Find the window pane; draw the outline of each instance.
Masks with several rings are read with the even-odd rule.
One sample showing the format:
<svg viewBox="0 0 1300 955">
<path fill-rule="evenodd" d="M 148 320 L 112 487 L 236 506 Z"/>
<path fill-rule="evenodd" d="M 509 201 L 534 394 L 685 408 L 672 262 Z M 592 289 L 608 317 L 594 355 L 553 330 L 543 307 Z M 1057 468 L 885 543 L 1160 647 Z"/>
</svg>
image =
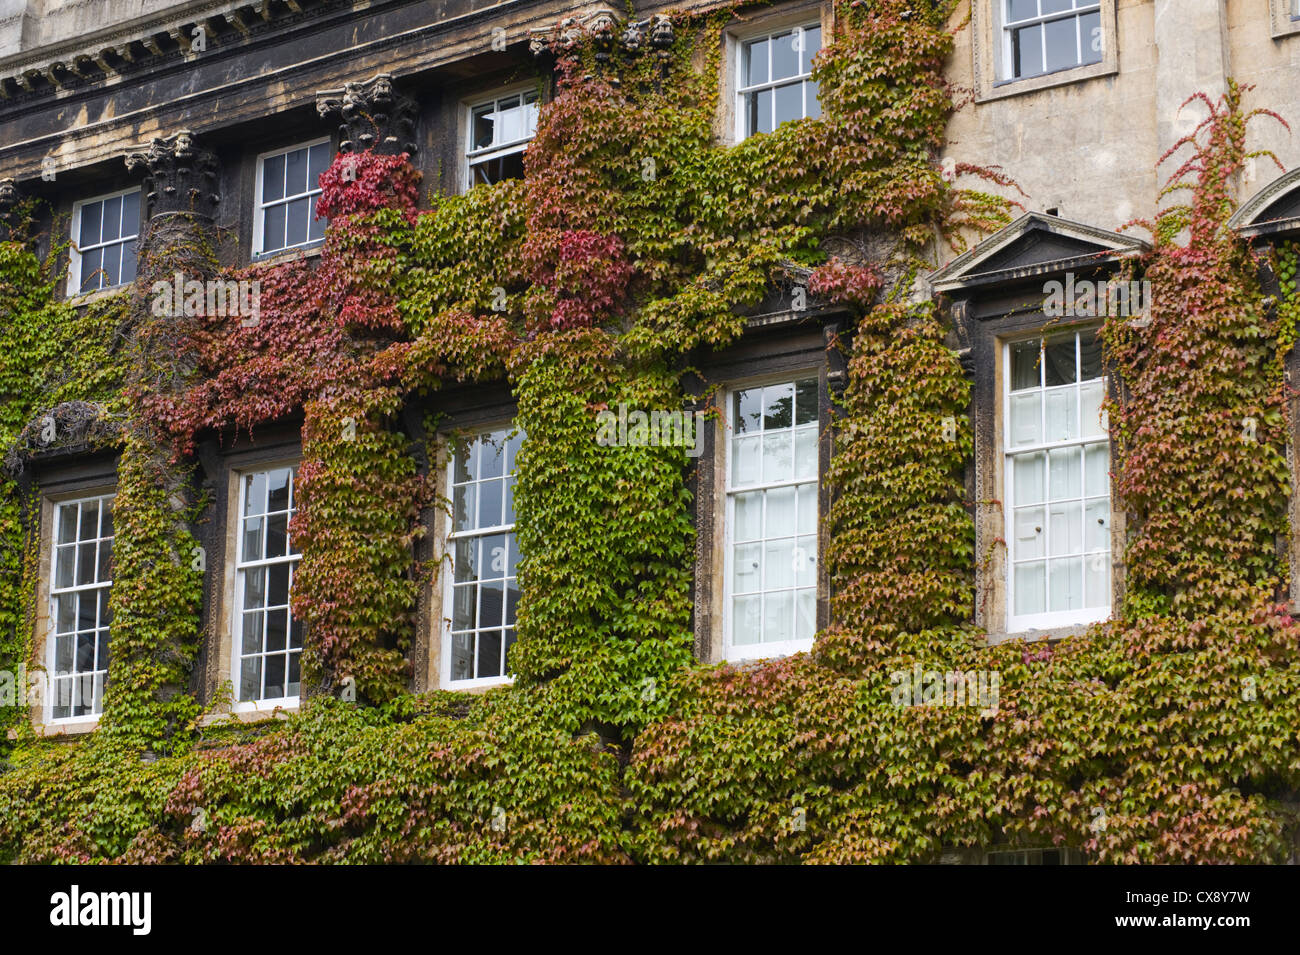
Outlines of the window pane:
<svg viewBox="0 0 1300 955">
<path fill-rule="evenodd" d="M 818 468 L 818 431 L 814 428 L 804 428 L 796 431 L 795 444 L 795 478 L 816 477 Z"/>
<path fill-rule="evenodd" d="M 793 475 L 792 436 L 789 431 L 774 432 L 762 435 L 763 481 L 767 483 L 792 480 Z"/>
<path fill-rule="evenodd" d="M 1103 409 L 1104 390 L 1100 380 L 1080 387 L 1081 419 L 1082 433 L 1084 437 L 1106 436 L 1108 428 L 1108 418 Z"/>
<path fill-rule="evenodd" d="M 1085 559 L 1084 584 L 1084 607 L 1109 607 L 1111 600 L 1109 577 L 1110 557 L 1105 554 L 1096 554 Z"/>
<path fill-rule="evenodd" d="M 1042 29 L 1040 24 L 1030 27 L 1017 29 L 1012 32 L 1013 75 L 1017 77 L 1025 77 L 1037 75 L 1042 72 Z"/>
<path fill-rule="evenodd" d="M 267 476 L 264 472 L 246 475 L 244 480 L 245 496 L 244 515 L 258 515 L 266 513 Z"/>
<path fill-rule="evenodd" d="M 1082 64 L 1101 62 L 1104 44 L 1099 11 L 1082 15 L 1079 19 L 1082 54 Z"/>
<path fill-rule="evenodd" d="M 1011 390 L 1016 391 L 1040 386 L 1040 359 L 1042 354 L 1041 341 L 1035 340 L 1016 342 L 1011 345 Z"/>
<path fill-rule="evenodd" d="M 808 118 L 817 119 L 821 117 L 822 113 L 819 98 L 819 90 L 818 85 L 815 81 L 805 80 L 804 85 L 805 106 Z"/>
<path fill-rule="evenodd" d="M 1077 447 L 1053 449 L 1049 453 L 1049 498 L 1055 500 L 1080 497 L 1082 493 L 1081 480 L 1081 449 Z"/>
<path fill-rule="evenodd" d="M 500 660 L 502 649 L 502 638 L 501 631 L 493 631 L 483 632 L 478 635 L 477 678 L 497 677 L 503 674 Z"/>
<path fill-rule="evenodd" d="M 61 544 L 71 543 L 75 540 L 78 523 L 79 504 L 75 503 L 60 505 L 58 520 L 59 529 L 56 541 Z"/>
<path fill-rule="evenodd" d="M 285 246 L 303 245 L 307 240 L 308 217 L 314 200 L 307 198 L 300 198 L 287 204 L 287 213 Z"/>
<path fill-rule="evenodd" d="M 761 476 L 761 435 L 755 435 L 748 437 L 733 440 L 732 471 L 732 483 L 736 486 L 743 486 L 757 483 Z"/>
<path fill-rule="evenodd" d="M 764 537 L 769 539 L 796 534 L 796 496 L 797 492 L 795 487 L 774 488 L 766 492 L 767 513 Z"/>
<path fill-rule="evenodd" d="M 471 137 L 472 149 L 480 149 L 492 146 L 494 139 L 494 107 L 491 103 L 475 108 L 472 112 L 471 129 Z"/>
<path fill-rule="evenodd" d="M 121 234 L 122 196 L 106 199 L 103 203 L 101 241 L 109 241 L 116 240 Z"/>
<path fill-rule="evenodd" d="M 1034 17 L 1038 15 L 1037 0 L 1009 0 L 1008 22 L 1013 22 Z"/>
<path fill-rule="evenodd" d="M 272 252 L 285 247 L 285 234 L 286 206 L 282 204 L 266 208 L 264 216 L 263 243 L 263 252 Z"/>
<path fill-rule="evenodd" d="M 126 237 L 134 237 L 139 234 L 140 222 L 140 203 L 141 195 L 138 190 L 127 194 L 122 199 L 121 236 Z"/>
<path fill-rule="evenodd" d="M 764 595 L 763 643 L 790 641 L 793 637 L 793 593 L 788 591 Z"/>
<path fill-rule="evenodd" d="M 261 610 L 243 613 L 242 627 L 241 654 L 246 655 L 260 653 L 263 648 L 263 626 L 264 616 Z"/>
<path fill-rule="evenodd" d="M 1049 71 L 1072 67 L 1079 63 L 1077 25 L 1077 18 L 1069 17 L 1064 19 L 1047 22 L 1044 26 L 1046 47 L 1046 69 Z"/>
<path fill-rule="evenodd" d="M 1045 580 L 1046 566 L 1044 562 L 1038 561 L 1032 563 L 1017 565 L 1014 572 L 1015 611 L 1016 615 L 1027 615 L 1043 613 L 1045 609 Z"/>
<path fill-rule="evenodd" d="M 1073 0 L 1040 0 L 1040 13 L 1044 15 L 1072 10 Z"/>
<path fill-rule="evenodd" d="M 765 387 L 763 391 L 763 426 L 765 430 L 790 427 L 793 420 L 793 405 L 794 385 L 789 383 Z"/>
<path fill-rule="evenodd" d="M 746 58 L 744 74 L 744 85 L 749 86 L 767 82 L 769 78 L 768 70 L 769 46 L 769 41 L 765 38 L 748 43 L 745 48 Z"/>
<path fill-rule="evenodd" d="M 772 115 L 772 104 L 773 94 L 771 89 L 764 89 L 748 95 L 750 102 L 748 128 L 748 134 L 769 133 L 773 130 Z"/>
<path fill-rule="evenodd" d="M 762 547 L 758 544 L 747 544 L 737 546 L 734 551 L 733 568 L 733 592 L 741 594 L 761 591 L 762 571 Z"/>
<path fill-rule="evenodd" d="M 103 202 L 94 202 L 81 205 L 80 216 L 79 247 L 83 248 L 100 242 Z"/>
<path fill-rule="evenodd" d="M 81 289 L 83 293 L 97 290 L 102 287 L 102 275 L 101 271 L 102 261 L 102 249 L 96 249 L 83 254 L 81 261 Z"/>
<path fill-rule="evenodd" d="M 1085 510 L 1084 526 L 1085 532 L 1085 550 L 1089 551 L 1108 550 L 1110 545 L 1110 506 L 1109 499 L 1097 499 L 1087 503 Z"/>
<path fill-rule="evenodd" d="M 760 422 L 762 403 L 762 389 L 756 388 L 735 392 L 734 397 L 733 419 L 735 432 L 758 432 L 761 426 Z"/>
<path fill-rule="evenodd" d="M 1045 396 L 1045 440 L 1050 442 L 1072 440 L 1078 437 L 1077 428 L 1077 392 L 1072 387 L 1059 390 L 1047 392 Z"/>
<path fill-rule="evenodd" d="M 733 536 L 736 541 L 746 541 L 758 539 L 762 532 L 763 491 L 735 495 Z"/>
<path fill-rule="evenodd" d="M 132 239 L 121 246 L 121 260 L 120 283 L 125 284 L 135 281 L 136 276 L 136 239 Z"/>
<path fill-rule="evenodd" d="M 802 83 L 796 83 L 775 88 L 775 122 L 778 126 L 785 122 L 797 120 L 803 118 Z"/>
<path fill-rule="evenodd" d="M 1013 395 L 1010 400 L 1010 419 L 1011 441 L 1013 447 L 1039 443 L 1042 439 L 1041 402 L 1041 395 L 1033 392 L 1020 395 Z"/>
<path fill-rule="evenodd" d="M 309 222 L 308 241 L 316 241 L 323 238 L 328 224 L 328 220 L 318 216 L 319 195 L 311 199 L 311 205 L 309 217 Z"/>
<path fill-rule="evenodd" d="M 1102 362 L 1102 346 L 1094 330 L 1080 332 L 1079 339 L 1081 374 L 1081 382 L 1102 377 L 1103 373 Z"/>
<path fill-rule="evenodd" d="M 760 642 L 762 635 L 762 597 L 758 595 L 733 597 L 733 620 L 732 641 L 733 645 L 750 645 Z"/>
<path fill-rule="evenodd" d="M 1108 453 L 1108 446 L 1104 444 L 1089 445 L 1085 450 L 1085 494 L 1092 496 L 1102 494 L 1109 494 Z"/>
<path fill-rule="evenodd" d="M 310 148 L 308 175 L 308 188 L 312 190 L 320 189 L 319 177 L 329 166 L 331 162 L 331 147 L 329 143 L 321 143 Z"/>
<path fill-rule="evenodd" d="M 266 476 L 267 496 L 267 510 L 271 512 L 287 510 L 289 506 L 290 488 L 292 469 L 284 468 L 269 472 Z"/>
<path fill-rule="evenodd" d="M 1076 349 L 1074 335 L 1064 338 L 1060 338 L 1046 342 L 1043 353 L 1045 385 L 1049 387 L 1072 383 L 1076 380 Z"/>
<path fill-rule="evenodd" d="M 263 169 L 263 183 L 262 202 L 268 202 L 283 198 L 284 192 L 285 155 L 279 155 L 264 160 Z"/>
<path fill-rule="evenodd" d="M 477 526 L 481 528 L 494 527 L 503 524 L 502 500 L 504 483 L 502 479 L 494 479 L 479 484 L 478 489 L 479 509 Z"/>
<path fill-rule="evenodd" d="M 799 73 L 799 53 L 795 48 L 797 43 L 802 46 L 802 31 L 799 31 L 798 40 L 794 31 L 772 38 L 772 80 L 777 80 L 792 77 Z"/>
<path fill-rule="evenodd" d="M 1013 559 L 1017 561 L 1045 556 L 1044 511 L 1043 507 L 1015 508 L 1013 519 L 1015 541 Z"/>
<path fill-rule="evenodd" d="M 499 126 L 497 134 L 501 143 L 510 143 L 523 138 L 525 134 L 525 121 L 522 105 L 518 96 L 513 96 L 501 101 L 498 106 Z"/>
<path fill-rule="evenodd" d="M 1079 609 L 1083 606 L 1082 593 L 1082 578 L 1083 562 L 1081 558 L 1076 557 L 1065 559 L 1048 561 L 1048 612 L 1059 612 Z"/>
<path fill-rule="evenodd" d="M 797 500 L 797 532 L 803 535 L 814 534 L 817 528 L 818 514 L 818 502 L 817 498 L 818 486 L 814 484 L 806 484 L 798 487 Z"/>
<path fill-rule="evenodd" d="M 307 191 L 308 152 L 304 149 L 299 149 L 289 153 L 285 157 L 285 197 L 299 195 Z"/>
<path fill-rule="evenodd" d="M 120 267 L 121 245 L 111 245 L 103 248 L 102 253 L 102 262 L 103 276 L 102 287 L 107 288 L 114 287 L 120 284 Z"/>
<path fill-rule="evenodd" d="M 821 49 L 821 26 L 812 26 L 804 29 L 804 38 L 803 49 L 800 60 L 800 71 L 805 74 L 810 72 L 812 67 L 812 60 Z"/>
</svg>

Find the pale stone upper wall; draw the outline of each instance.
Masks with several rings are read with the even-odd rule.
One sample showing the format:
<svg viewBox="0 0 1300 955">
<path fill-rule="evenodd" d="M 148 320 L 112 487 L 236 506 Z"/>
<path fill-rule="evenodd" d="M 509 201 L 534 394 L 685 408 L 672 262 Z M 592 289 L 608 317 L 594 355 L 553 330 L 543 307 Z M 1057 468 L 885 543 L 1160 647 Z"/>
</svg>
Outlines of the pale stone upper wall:
<svg viewBox="0 0 1300 955">
<path fill-rule="evenodd" d="M 1295 129 L 1294 133 L 1269 118 L 1251 122 L 1247 148 L 1272 150 L 1288 171 L 1300 165 L 1300 33 L 1277 30 L 1274 5 L 1286 0 L 1116 0 L 1117 64 L 1116 73 L 965 104 L 950 122 L 944 160 L 1001 167 L 1028 195 L 966 179 L 961 183 L 1018 198 L 1031 211 L 1057 210 L 1062 217 L 1113 230 L 1133 219 L 1155 215 L 1158 191 L 1188 152 L 1183 151 L 1157 169 L 1159 157 L 1206 115 L 1199 103 L 1179 109 L 1188 97 L 1199 91 L 1217 99 L 1230 77 L 1256 88 L 1245 95 L 1244 107 L 1274 109 Z M 978 89 L 973 45 L 980 42 L 970 4 L 982 4 L 985 17 L 998 0 L 965 0 L 951 18 L 957 44 L 947 77 L 959 87 Z M 1241 202 L 1281 174 L 1270 160 L 1259 159 L 1250 164 L 1236 188 Z M 940 263 L 954 257 L 945 248 Z"/>
<path fill-rule="evenodd" d="M 181 0 L 0 0 L 0 57 L 35 50 L 41 47 L 67 42 L 114 24 L 122 24 L 172 8 L 181 8 L 191 4 Z"/>
</svg>

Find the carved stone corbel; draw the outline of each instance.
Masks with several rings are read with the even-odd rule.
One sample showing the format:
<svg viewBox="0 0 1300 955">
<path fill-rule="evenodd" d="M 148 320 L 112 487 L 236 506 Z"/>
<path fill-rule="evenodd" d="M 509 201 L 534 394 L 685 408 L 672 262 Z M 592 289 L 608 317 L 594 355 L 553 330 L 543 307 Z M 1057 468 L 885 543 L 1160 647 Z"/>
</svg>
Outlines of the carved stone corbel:
<svg viewBox="0 0 1300 955">
<path fill-rule="evenodd" d="M 417 106 L 413 99 L 397 92 L 391 74 L 379 74 L 364 83 L 348 83 L 343 89 L 317 92 L 317 113 L 323 119 L 337 117 L 341 118 L 339 152 L 360 152 L 369 150 L 390 155 L 417 153 L 415 130 Z"/>
</svg>

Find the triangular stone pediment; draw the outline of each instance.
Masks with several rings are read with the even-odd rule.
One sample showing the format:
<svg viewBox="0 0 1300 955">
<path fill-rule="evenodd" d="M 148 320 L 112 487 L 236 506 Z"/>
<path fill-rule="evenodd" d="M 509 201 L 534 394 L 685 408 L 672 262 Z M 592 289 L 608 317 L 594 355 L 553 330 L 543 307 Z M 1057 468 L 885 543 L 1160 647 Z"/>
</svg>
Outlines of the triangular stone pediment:
<svg viewBox="0 0 1300 955">
<path fill-rule="evenodd" d="M 930 275 L 929 283 L 936 292 L 945 292 L 1010 283 L 1022 279 L 1100 265 L 1141 254 L 1149 250 L 1149 244 L 1142 239 L 1040 213 L 1027 213 Z"/>
</svg>

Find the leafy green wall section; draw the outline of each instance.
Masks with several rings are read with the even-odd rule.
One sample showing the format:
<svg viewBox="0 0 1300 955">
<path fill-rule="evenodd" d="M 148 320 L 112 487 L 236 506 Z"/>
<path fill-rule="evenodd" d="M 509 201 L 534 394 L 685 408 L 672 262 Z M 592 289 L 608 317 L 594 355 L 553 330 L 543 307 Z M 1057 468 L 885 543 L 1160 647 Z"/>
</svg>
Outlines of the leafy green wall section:
<svg viewBox="0 0 1300 955">
<path fill-rule="evenodd" d="M 1295 339 L 1294 249 L 1278 256 L 1283 297 L 1270 309 L 1253 260 L 1226 236 L 1225 182 L 1245 152 L 1238 91 L 1213 106 L 1185 176 L 1193 203 L 1161 219 L 1147 274 L 1160 279 L 1149 329 L 1110 319 L 1103 338 L 1130 397 L 1112 410 L 1125 506 L 1132 512 L 1129 599 L 1118 618 L 1062 643 L 987 645 L 969 622 L 976 555 L 961 475 L 972 452 L 968 386 L 933 307 L 904 303 L 931 239 L 1006 222 L 1006 202 L 946 183 L 933 162 L 952 103 L 944 79 L 947 3 L 837 4 L 837 36 L 816 67 L 826 114 L 722 150 L 711 142 L 722 17 L 678 18 L 669 56 L 597 57 L 599 40 L 556 48 L 558 87 L 528 154 L 528 177 L 416 208 L 417 176 L 402 156 L 341 156 L 321 180 L 331 225 L 319 266 L 261 270 L 262 318 L 253 328 L 219 316 L 162 326 L 149 322 L 143 288 L 80 312 L 58 303 L 39 263 L 14 243 L 0 245 L 2 437 L 12 447 L 46 410 L 70 399 L 103 401 L 106 439 L 121 449 L 112 693 L 103 731 L 73 745 L 35 741 L 17 711 L 0 782 L 0 859 L 31 861 L 906 861 L 993 843 L 1078 846 L 1100 861 L 1278 861 L 1290 852 L 1285 801 L 1300 781 L 1298 625 L 1277 602 L 1286 571 L 1278 555 L 1288 499 L 1281 361 Z M 684 448 L 598 446 L 595 416 L 606 407 L 682 408 L 687 352 L 736 340 L 747 307 L 794 266 L 814 267 L 808 289 L 856 321 L 830 480 L 835 496 L 828 530 L 835 617 L 811 654 L 743 667 L 701 667 L 692 660 L 689 593 L 695 543 Z M 183 675 L 195 653 L 197 578 L 184 569 L 185 517 L 204 503 L 187 490 L 193 445 L 209 429 L 249 430 L 297 411 L 305 416 L 295 613 L 308 623 L 305 674 L 320 694 L 284 723 L 199 729 Z M 509 377 L 527 438 L 518 462 L 517 511 L 524 559 L 514 686 L 479 696 L 407 694 L 407 657 L 425 573 L 412 557 L 420 510 L 435 499 L 400 411 L 415 396 L 437 405 L 443 384 Z M 4 493 L 0 664 L 31 654 L 34 544 L 13 484 Z M 900 679 L 918 671 L 963 671 L 998 679 L 997 706 L 898 705 Z M 826 259 L 824 242 L 865 231 L 892 239 L 871 263 Z M 159 265 L 206 275 L 200 241 L 171 243 L 191 257 Z M 330 698 L 351 677 L 360 702 Z M 1250 447 L 1240 448 L 1242 418 L 1255 418 Z"/>
</svg>

